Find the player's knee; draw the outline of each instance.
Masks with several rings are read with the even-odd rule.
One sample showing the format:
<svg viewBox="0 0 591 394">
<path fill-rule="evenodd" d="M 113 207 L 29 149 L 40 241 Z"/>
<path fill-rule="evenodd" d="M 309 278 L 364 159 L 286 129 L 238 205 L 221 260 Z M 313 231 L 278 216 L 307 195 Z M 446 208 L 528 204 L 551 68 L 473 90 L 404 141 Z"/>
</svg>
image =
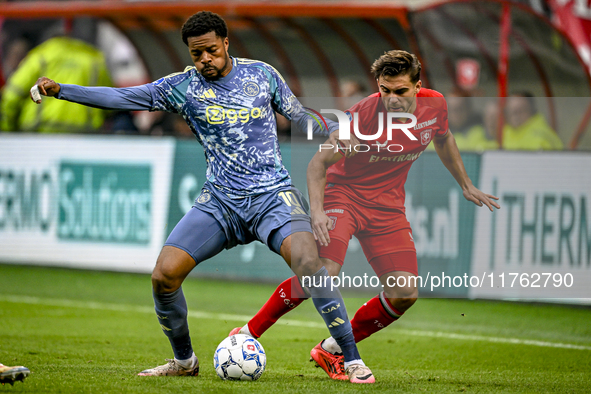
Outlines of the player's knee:
<svg viewBox="0 0 591 394">
<path fill-rule="evenodd" d="M 337 264 L 332 265 L 328 265 L 324 264 L 324 266 L 327 270 L 328 274 L 331 276 L 338 276 L 340 272 L 341 266 Z"/>
<path fill-rule="evenodd" d="M 393 307 L 402 312 L 403 312 L 410 308 L 416 301 L 418 297 L 418 290 L 416 286 L 404 286 L 400 287 L 393 287 L 384 289 L 385 295 Z"/>
<path fill-rule="evenodd" d="M 305 254 L 301 256 L 295 261 L 292 261 L 292 268 L 298 276 L 311 276 L 315 274 L 322 268 L 322 264 L 320 260 L 317 255 L 309 254 Z"/>
<path fill-rule="evenodd" d="M 418 298 L 418 288 L 409 286 L 407 287 L 398 287 L 385 290 L 388 298 L 412 299 Z"/>
<path fill-rule="evenodd" d="M 398 311 L 402 313 L 409 309 L 409 308 L 413 306 L 417 299 L 416 297 L 412 298 L 388 298 L 388 300 L 392 306 L 393 307 Z"/>
<path fill-rule="evenodd" d="M 177 278 L 170 272 L 158 265 L 157 265 L 152 274 L 152 284 L 154 292 L 158 293 L 158 294 L 175 292 L 181 285 L 182 281 Z"/>
</svg>

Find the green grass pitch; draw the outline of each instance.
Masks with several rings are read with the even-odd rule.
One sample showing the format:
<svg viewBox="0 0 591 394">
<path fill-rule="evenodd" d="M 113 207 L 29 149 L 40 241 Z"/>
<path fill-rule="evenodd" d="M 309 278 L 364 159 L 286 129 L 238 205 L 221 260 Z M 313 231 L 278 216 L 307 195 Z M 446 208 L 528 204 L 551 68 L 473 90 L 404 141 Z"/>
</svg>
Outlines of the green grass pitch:
<svg viewBox="0 0 591 394">
<path fill-rule="evenodd" d="M 422 299 L 398 322 L 359 344 L 361 354 L 376 376 L 375 385 L 354 385 L 347 382 L 333 381 L 309 362 L 309 350 L 328 334 L 310 300 L 284 318 L 283 322 L 271 328 L 261 340 L 268 357 L 267 370 L 257 382 L 232 382 L 219 380 L 214 370 L 212 359 L 215 348 L 231 329 L 245 322 L 269 296 L 276 286 L 189 278 L 183 286 L 191 314 L 189 320 L 194 348 L 200 360 L 201 372 L 198 378 L 161 378 L 136 376 L 139 371 L 164 363 L 164 358 L 172 358 L 172 351 L 156 320 L 153 310 L 149 275 L 142 275 L 0 265 L 0 362 L 9 365 L 26 365 L 33 373 L 22 383 L 0 386 L 0 393 L 155 393 L 192 392 L 233 393 L 293 393 L 402 392 L 431 393 L 462 392 L 495 393 L 591 392 L 591 309 L 579 307 L 442 299 Z M 350 317 L 369 296 L 352 295 L 346 301 Z"/>
</svg>

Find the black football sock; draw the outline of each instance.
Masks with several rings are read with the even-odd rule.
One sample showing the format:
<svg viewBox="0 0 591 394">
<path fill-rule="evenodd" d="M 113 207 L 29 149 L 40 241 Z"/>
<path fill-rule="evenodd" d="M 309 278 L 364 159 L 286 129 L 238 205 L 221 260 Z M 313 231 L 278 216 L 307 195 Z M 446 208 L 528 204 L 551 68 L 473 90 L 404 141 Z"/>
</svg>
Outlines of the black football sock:
<svg viewBox="0 0 591 394">
<path fill-rule="evenodd" d="M 163 331 L 168 338 L 173 349 L 175 358 L 179 360 L 185 360 L 191 358 L 193 354 L 187 319 L 187 306 L 185 298 L 181 288 L 171 293 L 159 294 L 153 292 L 156 313 L 160 324 Z"/>
</svg>

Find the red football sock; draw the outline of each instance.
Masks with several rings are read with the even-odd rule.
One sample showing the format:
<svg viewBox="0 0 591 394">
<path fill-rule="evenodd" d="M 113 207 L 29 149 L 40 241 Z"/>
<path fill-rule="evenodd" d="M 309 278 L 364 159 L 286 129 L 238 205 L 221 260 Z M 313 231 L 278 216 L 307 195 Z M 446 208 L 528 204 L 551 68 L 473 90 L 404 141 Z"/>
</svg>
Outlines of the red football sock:
<svg viewBox="0 0 591 394">
<path fill-rule="evenodd" d="M 359 308 L 351 322 L 356 343 L 368 337 L 374 333 L 386 327 L 398 319 L 403 314 L 394 308 L 382 292 L 377 296 L 371 299 Z"/>
<path fill-rule="evenodd" d="M 252 319 L 248 323 L 248 327 L 251 334 L 257 339 L 282 316 L 299 305 L 309 297 L 303 289 L 297 277 L 294 276 L 281 283 L 268 300 Z"/>
</svg>

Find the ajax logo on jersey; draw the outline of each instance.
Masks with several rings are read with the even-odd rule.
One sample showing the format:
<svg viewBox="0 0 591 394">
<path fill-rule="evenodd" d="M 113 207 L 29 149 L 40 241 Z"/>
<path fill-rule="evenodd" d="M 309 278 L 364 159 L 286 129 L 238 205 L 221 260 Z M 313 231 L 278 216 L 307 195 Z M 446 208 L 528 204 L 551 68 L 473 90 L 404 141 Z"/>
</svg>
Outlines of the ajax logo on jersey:
<svg viewBox="0 0 591 394">
<path fill-rule="evenodd" d="M 247 96 L 254 97 L 258 95 L 260 91 L 259 87 L 256 83 L 252 82 L 246 82 L 243 86 L 243 90 L 244 92 Z"/>
</svg>

